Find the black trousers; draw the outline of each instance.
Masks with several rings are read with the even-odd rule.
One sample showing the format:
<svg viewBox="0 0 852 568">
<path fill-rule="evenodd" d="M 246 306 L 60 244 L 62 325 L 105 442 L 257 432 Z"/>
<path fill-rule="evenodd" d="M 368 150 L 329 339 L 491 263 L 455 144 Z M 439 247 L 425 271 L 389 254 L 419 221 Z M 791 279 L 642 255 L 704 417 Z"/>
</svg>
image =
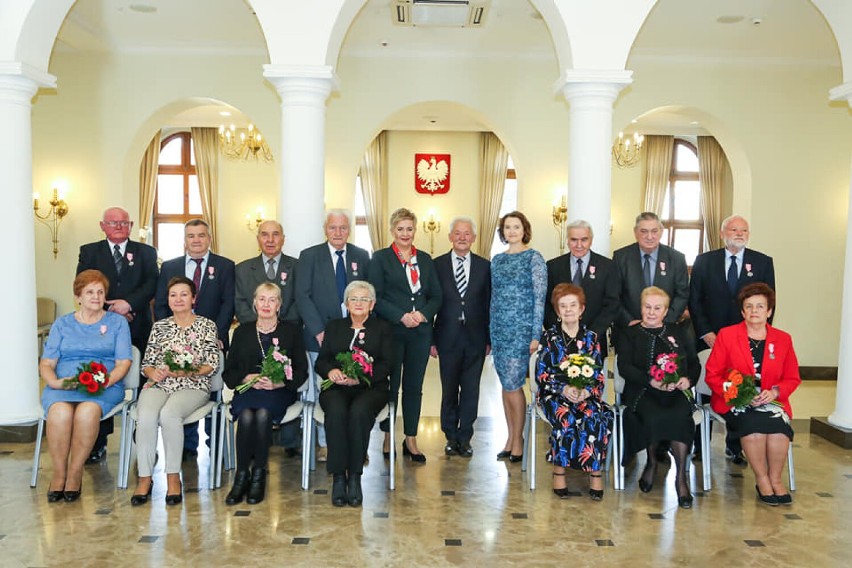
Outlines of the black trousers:
<svg viewBox="0 0 852 568">
<path fill-rule="evenodd" d="M 462 340 L 460 344 L 454 345 L 452 349 L 445 349 L 438 352 L 442 390 L 442 397 L 440 418 L 442 430 L 449 441 L 469 442 L 473 435 L 473 424 L 477 417 L 480 381 L 485 358 L 484 348 L 474 348 L 468 341 Z"/>
<path fill-rule="evenodd" d="M 375 390 L 356 387 L 333 387 L 319 394 L 319 402 L 325 414 L 325 427 L 328 452 L 327 463 L 327 471 L 331 474 L 361 474 L 363 470 L 363 463 L 368 448 L 370 432 L 378 414 L 388 401 L 387 391 Z"/>
<path fill-rule="evenodd" d="M 422 324 L 418 328 L 408 329 L 401 325 L 394 326 L 394 361 L 390 377 L 391 383 L 389 400 L 395 403 L 401 386 L 402 390 L 402 409 L 404 432 L 405 436 L 417 436 L 422 400 L 422 386 L 430 352 L 432 335 L 431 327 L 426 324 Z M 387 432 L 390 424 L 386 421 L 381 424 L 382 430 Z"/>
</svg>

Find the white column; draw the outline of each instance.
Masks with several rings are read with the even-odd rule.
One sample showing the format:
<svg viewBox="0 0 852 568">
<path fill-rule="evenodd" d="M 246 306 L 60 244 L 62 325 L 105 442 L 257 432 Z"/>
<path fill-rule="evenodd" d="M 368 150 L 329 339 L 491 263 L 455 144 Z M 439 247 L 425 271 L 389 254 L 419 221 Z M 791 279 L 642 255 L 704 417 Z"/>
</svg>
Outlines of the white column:
<svg viewBox="0 0 852 568">
<path fill-rule="evenodd" d="M 835 407 L 834 412 L 828 416 L 828 422 L 837 427 L 848 429 L 852 429 L 852 184 L 850 184 L 850 191 L 849 210 L 847 216 L 847 232 L 843 286 L 840 342 Z M 852 82 L 834 88 L 830 92 L 830 98 L 834 100 L 847 100 L 852 107 Z M 852 163 L 849 170 L 852 171 Z"/>
<path fill-rule="evenodd" d="M 601 254 L 610 256 L 611 184 L 611 160 L 613 104 L 620 91 L 631 82 L 632 71 L 619 70 L 605 71 L 567 70 L 557 82 L 556 88 L 560 90 L 569 103 L 569 171 L 567 196 L 568 222 L 582 218 L 591 224 L 595 233 L 593 248 Z"/>
<path fill-rule="evenodd" d="M 33 212 L 31 102 L 40 84 L 55 86 L 53 76 L 24 71 L 22 65 L 15 63 L 0 64 L 0 121 L 5 131 L 0 148 L 0 209 L 6 213 L 0 226 L 0 242 L 4 243 L 3 258 L 9 271 L 4 278 L 0 278 L 0 297 L 4 298 L 4 327 L 6 331 L 0 341 L 0 358 L 5 368 L 0 376 L 0 425 L 24 424 L 38 419 L 42 412 L 39 401 L 39 385 L 37 369 L 38 353 L 36 335 L 37 326 L 34 227 Z"/>
<path fill-rule="evenodd" d="M 264 75 L 276 88 L 281 98 L 282 118 L 282 134 L 281 155 L 276 157 L 280 168 L 280 184 L 279 219 L 287 236 L 285 250 L 292 256 L 297 256 L 301 250 L 325 239 L 322 228 L 325 207 L 324 198 L 325 117 L 326 101 L 336 83 L 331 66 L 264 65 Z"/>
</svg>

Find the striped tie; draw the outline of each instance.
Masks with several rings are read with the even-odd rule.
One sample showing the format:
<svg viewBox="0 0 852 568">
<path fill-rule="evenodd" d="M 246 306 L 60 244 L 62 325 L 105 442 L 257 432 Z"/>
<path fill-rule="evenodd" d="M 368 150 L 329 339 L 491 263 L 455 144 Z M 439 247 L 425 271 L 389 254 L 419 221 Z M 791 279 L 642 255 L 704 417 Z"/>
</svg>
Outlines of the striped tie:
<svg viewBox="0 0 852 568">
<path fill-rule="evenodd" d="M 457 262 L 457 266 L 455 272 L 455 279 L 457 288 L 460 296 L 464 297 L 467 287 L 467 279 L 465 274 L 464 263 L 464 258 L 460 257 L 456 257 Z"/>
</svg>

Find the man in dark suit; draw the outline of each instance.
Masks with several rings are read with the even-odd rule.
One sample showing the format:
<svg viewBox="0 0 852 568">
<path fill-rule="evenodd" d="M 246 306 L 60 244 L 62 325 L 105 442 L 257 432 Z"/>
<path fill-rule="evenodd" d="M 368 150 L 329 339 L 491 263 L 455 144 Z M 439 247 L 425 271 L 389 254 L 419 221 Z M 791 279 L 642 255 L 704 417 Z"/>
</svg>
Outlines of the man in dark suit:
<svg viewBox="0 0 852 568">
<path fill-rule="evenodd" d="M 550 302 L 552 292 L 556 285 L 562 283 L 572 283 L 582 287 L 586 297 L 586 305 L 582 317 L 583 324 L 597 334 L 601 346 L 602 358 L 607 356 L 607 331 L 619 315 L 621 286 L 619 272 L 613 261 L 592 251 L 593 230 L 590 224 L 583 220 L 578 220 L 566 225 L 567 241 L 570 252 L 547 262 L 548 284 L 545 308 L 545 328 L 549 328 L 557 322 L 557 316 Z"/>
<path fill-rule="evenodd" d="M 299 257 L 295 280 L 295 299 L 298 312 L 304 324 L 304 338 L 309 357 L 313 383 L 310 392 L 315 395 L 318 391 L 320 378 L 312 371 L 323 341 L 325 326 L 331 320 L 343 317 L 347 314 L 343 302 L 343 290 L 353 280 L 367 280 L 370 257 L 366 250 L 348 243 L 351 227 L 349 214 L 346 210 L 337 209 L 328 211 L 324 225 L 327 241 L 303 250 Z M 324 427 L 319 426 L 317 439 L 320 449 L 316 457 L 320 461 L 326 461 L 327 455 Z"/>
<path fill-rule="evenodd" d="M 150 302 L 155 293 L 158 274 L 156 251 L 151 246 L 128 240 L 133 224 L 127 211 L 118 207 L 112 207 L 105 210 L 100 226 L 105 235 L 105 240 L 80 246 L 77 274 L 88 269 L 100 270 L 110 282 L 106 302 L 108 309 L 125 317 L 129 323 L 132 342 L 143 355 L 152 325 Z M 113 419 L 101 421 L 100 430 L 87 463 L 96 463 L 105 459 L 107 435 L 113 432 Z"/>
<path fill-rule="evenodd" d="M 689 309 L 696 338 L 696 351 L 712 348 L 720 328 L 742 322 L 743 318 L 737 299 L 738 292 L 746 285 L 757 282 L 762 282 L 775 289 L 774 265 L 771 257 L 747 247 L 750 234 L 748 222 L 741 216 L 735 215 L 723 220 L 720 232 L 725 248 L 709 251 L 697 256 L 694 263 L 690 287 Z M 726 456 L 738 465 L 745 464 L 739 440 L 726 438 Z"/>
<path fill-rule="evenodd" d="M 210 252 L 211 239 L 208 225 L 203 219 L 192 219 L 184 225 L 186 254 L 167 261 L 162 264 L 155 297 L 154 311 L 155 319 L 159 320 L 171 316 L 172 312 L 168 305 L 168 283 L 174 276 L 185 276 L 196 284 L 196 295 L 193 309 L 194 313 L 214 321 L 217 327 L 220 348 L 227 351 L 229 330 L 234 315 L 235 269 L 233 261 Z M 198 437 L 198 422 L 184 425 L 184 458 L 197 456 Z M 209 437 L 210 419 L 204 421 Z"/>
<path fill-rule="evenodd" d="M 473 451 L 470 442 L 474 432 L 473 425 L 477 417 L 480 383 L 485 357 L 490 350 L 489 329 L 489 312 L 491 293 L 490 262 L 470 251 L 476 237 L 476 226 L 470 218 L 455 218 L 450 225 L 449 239 L 452 244 L 451 251 L 435 259 L 434 264 L 442 292 L 442 302 L 435 321 L 431 354 L 438 357 L 442 385 L 441 426 L 447 440 L 444 454 L 471 458 Z"/>
</svg>

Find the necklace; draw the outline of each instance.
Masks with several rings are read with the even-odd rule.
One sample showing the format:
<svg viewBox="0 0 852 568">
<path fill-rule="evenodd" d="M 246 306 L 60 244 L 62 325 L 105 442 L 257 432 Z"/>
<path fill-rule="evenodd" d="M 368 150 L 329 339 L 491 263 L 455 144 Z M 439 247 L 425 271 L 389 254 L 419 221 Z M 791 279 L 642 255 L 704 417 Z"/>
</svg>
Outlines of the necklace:
<svg viewBox="0 0 852 568">
<path fill-rule="evenodd" d="M 748 337 L 750 350 L 753 354 L 756 349 L 759 349 L 762 344 L 764 340 L 762 339 L 753 339 L 749 337 L 749 339 Z"/>
<path fill-rule="evenodd" d="M 278 324 L 277 317 L 270 327 L 265 328 L 261 328 L 259 320 L 256 323 L 256 328 L 258 332 L 266 334 L 270 333 L 276 329 Z"/>
<path fill-rule="evenodd" d="M 277 326 L 277 320 L 276 325 L 267 331 L 262 331 L 256 327 L 256 336 L 261 356 L 261 361 L 266 357 L 266 353 L 264 350 L 263 343 L 261 339 L 261 333 L 268 334 L 274 331 Z"/>
<path fill-rule="evenodd" d="M 578 326 L 576 335 L 572 336 L 568 335 L 564 329 L 560 325 L 560 330 L 561 334 L 566 346 L 576 343 L 580 330 Z"/>
</svg>

